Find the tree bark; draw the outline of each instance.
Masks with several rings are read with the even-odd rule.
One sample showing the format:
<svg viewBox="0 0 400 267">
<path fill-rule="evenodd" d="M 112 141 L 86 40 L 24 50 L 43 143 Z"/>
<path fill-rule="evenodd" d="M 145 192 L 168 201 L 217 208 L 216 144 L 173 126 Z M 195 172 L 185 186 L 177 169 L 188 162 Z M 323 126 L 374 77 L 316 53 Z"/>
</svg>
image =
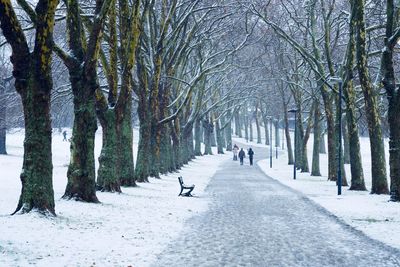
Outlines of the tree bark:
<svg viewBox="0 0 400 267">
<path fill-rule="evenodd" d="M 200 119 L 196 119 L 194 127 L 195 135 L 195 148 L 194 152 L 196 156 L 200 156 L 202 155 L 201 150 L 201 123 Z"/>
<path fill-rule="evenodd" d="M 27 213 L 34 209 L 44 214 L 55 214 L 55 208 L 52 178 L 52 155 L 50 105 L 51 92 L 53 87 L 51 70 L 52 56 L 52 41 L 55 10 L 58 4 L 56 0 L 42 1 L 38 2 L 35 9 L 35 40 L 33 52 L 30 52 L 26 38 L 17 16 L 9 0 L 0 1 L 0 26 L 4 36 L 11 47 L 11 62 L 13 66 L 13 73 L 16 91 L 20 94 L 23 106 L 25 127 L 24 156 L 22 170 L 20 177 L 22 185 L 20 198 L 15 212 Z"/>
<path fill-rule="evenodd" d="M 220 154 L 224 154 L 223 147 L 224 147 L 223 138 L 223 132 L 220 127 L 220 123 L 219 120 L 216 120 L 215 126 L 216 130 L 217 142 L 217 153 Z"/>
<path fill-rule="evenodd" d="M 204 155 L 212 155 L 211 142 L 211 136 L 213 133 L 213 124 L 211 123 L 207 120 L 203 120 L 202 124 L 203 124 L 204 131 L 205 147 Z"/>
<path fill-rule="evenodd" d="M 320 140 L 319 153 L 322 154 L 326 154 L 325 136 L 324 130 L 323 132 L 321 129 L 320 134 L 321 132 Z M 322 125 L 321 128 L 322 130 Z"/>
<path fill-rule="evenodd" d="M 389 104 L 388 113 L 388 119 L 390 132 L 389 147 L 390 180 L 391 178 L 390 189 L 390 200 L 398 202 L 400 201 L 400 115 L 400 95 L 398 87 L 396 83 L 393 56 L 393 51 L 399 40 L 399 36 L 394 34 L 398 13 L 393 0 L 386 0 L 386 14 L 387 18 L 386 29 L 385 48 L 382 55 L 382 72 L 383 80 L 382 82 L 386 91 Z"/>
<path fill-rule="evenodd" d="M 371 158 L 372 184 L 371 193 L 376 194 L 389 194 L 386 172 L 386 164 L 380 116 L 377 103 L 377 93 L 374 89 L 369 77 L 367 60 L 366 41 L 366 35 L 367 35 L 365 23 L 365 0 L 355 0 L 354 7 L 356 10 L 354 18 L 356 29 L 356 53 L 357 65 L 360 82 L 364 97 L 366 114 L 368 125 L 371 153 Z"/>
<path fill-rule="evenodd" d="M 96 195 L 95 166 L 94 152 L 95 136 L 97 128 L 95 97 L 94 91 L 91 85 L 98 82 L 91 77 L 85 77 L 87 80 L 81 80 L 83 70 L 78 66 L 70 71 L 70 78 L 74 99 L 74 118 L 73 131 L 71 139 L 71 158 L 67 173 L 68 181 L 63 198 L 95 203 L 99 202 Z"/>
<path fill-rule="evenodd" d="M 321 176 L 320 169 L 320 160 L 319 156 L 320 142 L 321 135 L 320 130 L 321 132 L 320 119 L 320 115 L 321 117 L 320 110 L 320 106 L 318 102 L 316 102 L 313 112 L 314 117 L 313 134 L 314 132 L 313 149 L 312 167 L 311 176 Z"/>
<path fill-rule="evenodd" d="M 98 117 L 100 122 L 102 126 L 103 134 L 103 141 L 101 153 L 99 157 L 99 166 L 97 178 L 97 189 L 103 192 L 121 192 L 120 183 L 117 173 L 118 166 L 117 139 L 116 118 L 114 110 L 107 110 L 101 113 L 100 115 L 98 111 Z"/>
<path fill-rule="evenodd" d="M 7 154 L 6 145 L 6 114 L 6 107 L 5 90 L 0 87 L 0 154 L 5 155 Z"/>
<path fill-rule="evenodd" d="M 228 122 L 227 123 L 226 127 L 224 128 L 226 143 L 226 151 L 232 151 L 233 147 L 232 140 L 232 122 L 231 113 L 228 113 L 228 117 L 230 118 Z"/>
</svg>

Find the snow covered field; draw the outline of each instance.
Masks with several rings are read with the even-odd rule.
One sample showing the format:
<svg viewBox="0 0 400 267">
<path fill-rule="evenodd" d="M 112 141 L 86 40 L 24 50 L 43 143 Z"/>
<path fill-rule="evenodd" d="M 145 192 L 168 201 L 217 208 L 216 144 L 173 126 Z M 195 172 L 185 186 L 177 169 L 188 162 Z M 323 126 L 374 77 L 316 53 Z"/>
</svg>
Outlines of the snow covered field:
<svg viewBox="0 0 400 267">
<path fill-rule="evenodd" d="M 261 169 L 269 176 L 294 189 L 303 193 L 309 198 L 343 220 L 348 224 L 373 238 L 400 249 L 400 204 L 391 202 L 388 195 L 372 195 L 368 192 L 349 191 L 347 187 L 342 187 L 342 196 L 337 196 L 337 188 L 335 182 L 327 182 L 328 162 L 327 154 L 320 154 L 320 165 L 322 177 L 311 177 L 309 173 L 303 173 L 297 172 L 297 180 L 293 180 L 293 165 L 287 165 L 288 160 L 286 150 L 279 149 L 279 158 L 275 160 L 275 146 L 273 149 L 273 167 L 271 170 L 268 159 L 257 162 Z M 369 191 L 371 187 L 371 166 L 369 138 L 361 138 L 361 149 L 366 186 Z M 311 135 L 308 145 L 308 158 L 311 170 L 313 135 Z M 350 169 L 350 165 L 345 165 L 348 183 L 351 179 Z M 250 141 L 247 145 L 256 146 L 265 146 Z M 246 143 L 245 139 L 235 138 L 235 142 Z M 386 139 L 385 146 L 388 153 L 388 143 Z M 269 149 L 267 153 L 264 157 L 269 157 Z M 388 165 L 388 154 L 385 157 Z M 390 184 L 388 174 L 388 183 Z"/>
<path fill-rule="evenodd" d="M 59 132 L 53 134 L 53 144 L 54 186 L 57 218 L 46 218 L 34 213 L 23 215 L 10 216 L 16 207 L 21 187 L 19 177 L 22 165 L 23 147 L 23 131 L 17 131 L 7 136 L 7 147 L 9 155 L 0 157 L 0 266 L 148 266 L 171 240 L 177 237 L 185 221 L 190 217 L 206 210 L 208 205 L 208 196 L 204 192 L 209 180 L 223 161 L 231 158 L 230 154 L 199 157 L 183 168 L 179 173 L 163 176 L 159 179 L 150 178 L 150 183 L 140 185 L 136 188 L 122 188 L 123 194 L 97 193 L 101 204 L 93 204 L 62 200 L 67 180 L 66 175 L 69 158 L 69 142 L 62 142 L 62 136 Z M 192 183 L 196 185 L 193 198 L 178 197 L 179 187 L 177 177 L 181 175 L 186 183 Z M 96 157 L 98 157 L 101 147 L 101 134 L 99 130 L 96 137 Z M 138 141 L 137 131 L 135 131 L 134 142 Z M 68 139 L 72 132 L 68 131 Z M 137 144 L 134 148 L 135 154 Z"/>
</svg>

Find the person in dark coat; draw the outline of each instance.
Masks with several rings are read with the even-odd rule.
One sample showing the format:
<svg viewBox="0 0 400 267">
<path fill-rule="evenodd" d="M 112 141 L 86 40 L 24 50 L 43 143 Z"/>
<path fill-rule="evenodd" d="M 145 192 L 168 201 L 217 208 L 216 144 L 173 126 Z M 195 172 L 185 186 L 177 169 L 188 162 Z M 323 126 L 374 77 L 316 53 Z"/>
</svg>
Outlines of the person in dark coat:
<svg viewBox="0 0 400 267">
<path fill-rule="evenodd" d="M 240 160 L 240 165 L 243 165 L 243 161 L 245 157 L 246 154 L 245 153 L 242 147 L 241 150 L 240 150 L 238 155 Z"/>
<path fill-rule="evenodd" d="M 63 141 L 67 141 L 67 137 L 66 139 L 67 135 L 67 132 L 64 130 L 62 134 L 63 134 Z"/>
<path fill-rule="evenodd" d="M 249 157 L 250 165 L 253 165 L 253 158 L 254 152 L 251 147 L 250 149 L 249 147 L 248 153 Z"/>
<path fill-rule="evenodd" d="M 237 161 L 238 155 L 239 147 L 235 144 L 233 148 L 233 160 L 236 161 Z"/>
</svg>

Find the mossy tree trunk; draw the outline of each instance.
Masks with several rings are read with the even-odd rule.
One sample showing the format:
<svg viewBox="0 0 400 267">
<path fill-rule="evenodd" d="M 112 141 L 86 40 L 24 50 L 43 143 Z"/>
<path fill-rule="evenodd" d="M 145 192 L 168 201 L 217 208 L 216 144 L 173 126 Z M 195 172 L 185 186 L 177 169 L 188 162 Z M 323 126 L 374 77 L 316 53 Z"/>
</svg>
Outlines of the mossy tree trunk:
<svg viewBox="0 0 400 267">
<path fill-rule="evenodd" d="M 348 127 L 346 122 L 347 120 L 347 112 L 344 116 L 344 123 L 342 123 L 343 144 L 344 148 L 344 164 L 350 164 L 350 145 L 349 140 Z"/>
<path fill-rule="evenodd" d="M 74 101 L 74 120 L 73 131 L 71 141 L 71 158 L 67 173 L 68 181 L 63 198 L 72 199 L 95 203 L 99 202 L 96 195 L 94 153 L 94 149 L 95 133 L 97 129 L 95 92 L 99 87 L 97 75 L 97 66 L 103 27 L 108 12 L 113 0 L 100 0 L 96 2 L 94 18 L 88 33 L 88 38 L 86 38 L 81 18 L 79 2 L 75 0 L 69 0 L 67 6 L 67 22 L 69 47 L 72 52 L 73 56 L 69 55 L 56 45 L 55 51 L 59 57 L 63 60 L 69 71 Z"/>
<path fill-rule="evenodd" d="M 99 166 L 97 178 L 97 187 L 100 191 L 113 192 L 121 192 L 120 186 L 120 182 L 118 178 L 117 172 L 119 161 L 118 163 L 117 145 L 118 147 L 117 140 L 116 117 L 114 110 L 106 110 L 100 115 L 98 111 L 98 117 L 103 129 L 103 141 L 101 153 L 99 157 Z"/>
<path fill-rule="evenodd" d="M 361 157 L 359 136 L 358 129 L 358 124 L 356 118 L 356 92 L 353 85 L 354 74 L 353 71 L 354 66 L 356 45 L 355 41 L 354 32 L 355 28 L 354 17 L 356 9 L 351 8 L 351 13 L 349 37 L 348 49 L 346 57 L 345 73 L 345 77 L 343 85 L 343 91 L 346 103 L 346 119 L 349 148 L 349 154 L 351 174 L 351 183 L 350 190 L 366 191 L 366 189 L 363 172 L 362 162 Z M 353 2 L 350 3 L 353 7 Z"/>
<path fill-rule="evenodd" d="M 350 170 L 351 168 L 351 183 L 350 190 L 366 191 L 366 189 L 363 172 L 362 160 L 360 150 L 360 143 L 359 139 L 358 126 L 356 118 L 356 110 L 355 105 L 356 93 L 353 87 L 352 81 L 348 83 L 350 84 L 344 87 L 344 90 L 347 101 L 347 112 L 346 116 L 348 128 L 349 138 Z"/>
<path fill-rule="evenodd" d="M 356 56 L 357 66 L 360 82 L 364 97 L 366 115 L 368 123 L 369 136 L 371 151 L 371 160 L 372 184 L 371 193 L 376 194 L 388 194 L 389 192 L 387 181 L 386 167 L 386 163 L 380 117 L 377 100 L 377 92 L 374 88 L 370 80 L 368 68 L 366 44 L 366 39 L 367 35 L 365 21 L 365 0 L 355 0 L 353 7 L 356 8 L 355 14 L 353 17 L 356 28 Z"/>
<path fill-rule="evenodd" d="M 140 12 L 141 0 L 137 0 L 130 2 L 126 0 L 118 0 L 119 10 L 119 18 L 120 16 L 119 27 L 120 31 L 119 38 L 120 47 L 115 51 L 120 51 L 119 55 L 122 67 L 121 80 L 121 86 L 115 108 L 116 115 L 117 141 L 117 148 L 118 164 L 117 175 L 122 186 L 136 186 L 133 151 L 133 137 L 132 114 L 132 99 L 133 85 L 131 72 L 136 62 L 137 57 L 136 53 L 141 32 L 140 20 L 141 14 Z"/>
<path fill-rule="evenodd" d="M 6 110 L 7 104 L 6 106 L 5 90 L 1 85 L 0 87 L 0 154 L 6 155 L 7 154 L 6 145 Z"/>
<path fill-rule="evenodd" d="M 10 1 L 0 1 L 0 26 L 4 36 L 11 47 L 11 62 L 13 66 L 13 75 L 15 79 L 15 88 L 21 97 L 23 106 L 25 127 L 24 156 L 21 177 L 22 186 L 20 198 L 15 212 L 27 213 L 34 209 L 44 214 L 55 214 L 54 194 L 52 180 L 52 152 L 51 141 L 52 135 L 50 112 L 50 101 L 53 84 L 51 70 L 52 54 L 52 41 L 54 22 L 54 14 L 59 1 L 39 1 L 34 11 L 30 14 L 32 21 L 35 21 L 35 41 L 34 50 L 30 52 L 24 32 Z"/>
<path fill-rule="evenodd" d="M 387 20 L 386 27 L 385 48 L 382 55 L 382 68 L 383 84 L 386 91 L 389 104 L 388 113 L 388 119 L 390 132 L 389 149 L 390 179 L 391 179 L 390 188 L 390 200 L 398 202 L 400 201 L 400 115 L 400 95 L 397 82 L 396 84 L 393 55 L 393 52 L 400 38 L 398 32 L 395 28 L 397 20 L 396 16 L 398 16 L 398 11 L 393 0 L 386 0 L 386 12 Z"/>
<path fill-rule="evenodd" d="M 117 123 L 116 127 L 117 129 L 116 133 L 117 135 L 117 152 L 118 164 L 117 175 L 121 185 L 128 187 L 136 187 L 135 176 L 134 160 L 133 151 L 133 137 L 132 114 L 132 102 L 131 89 L 127 88 L 129 96 L 126 96 L 126 103 L 120 105 L 121 110 L 118 108 L 116 109 L 117 115 L 116 119 Z"/>
<path fill-rule="evenodd" d="M 151 128 L 148 109 L 147 105 L 143 102 L 146 99 L 140 98 L 138 108 L 139 122 L 140 120 L 139 136 L 138 153 L 137 157 L 135 173 L 135 177 L 137 182 L 148 182 L 149 170 L 149 165 L 150 143 L 151 133 L 150 135 Z"/>
<path fill-rule="evenodd" d="M 71 139 L 71 158 L 67 173 L 68 181 L 63 198 L 70 199 L 74 199 L 87 202 L 99 202 L 96 195 L 96 185 L 94 149 L 95 139 L 95 133 L 97 129 L 97 125 L 95 101 L 95 96 L 94 91 L 90 86 L 91 82 L 78 79 L 82 77 L 82 69 L 77 66 L 76 68 L 81 71 L 70 71 L 70 77 L 74 99 L 74 118 L 73 131 Z"/>
</svg>

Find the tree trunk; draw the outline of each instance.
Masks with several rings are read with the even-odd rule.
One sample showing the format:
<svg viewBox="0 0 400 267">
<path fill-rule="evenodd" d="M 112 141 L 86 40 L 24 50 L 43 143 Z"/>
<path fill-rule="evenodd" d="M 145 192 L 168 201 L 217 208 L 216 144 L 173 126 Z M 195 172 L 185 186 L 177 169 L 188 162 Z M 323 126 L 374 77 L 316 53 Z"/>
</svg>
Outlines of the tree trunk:
<svg viewBox="0 0 400 267">
<path fill-rule="evenodd" d="M 201 150 L 201 123 L 200 119 L 196 119 L 194 127 L 195 134 L 195 151 L 194 149 L 195 156 L 200 156 L 202 155 Z"/>
<path fill-rule="evenodd" d="M 211 147 L 215 147 L 217 146 L 216 133 L 215 129 L 214 129 L 211 131 L 210 138 Z"/>
<path fill-rule="evenodd" d="M 217 153 L 220 154 L 224 154 L 223 147 L 224 147 L 223 140 L 223 132 L 220 128 L 220 124 L 218 119 L 215 124 L 217 139 Z"/>
<path fill-rule="evenodd" d="M 171 136 L 173 144 L 172 146 L 175 168 L 177 170 L 181 169 L 182 165 L 183 165 L 181 157 L 181 150 L 180 145 L 181 147 L 180 138 L 180 125 L 179 118 L 176 118 L 174 121 L 172 126 L 171 127 Z"/>
<path fill-rule="evenodd" d="M 348 89 L 349 93 L 347 99 L 350 99 L 347 108 L 347 113 L 346 117 L 349 131 L 349 145 L 351 176 L 351 185 L 350 190 L 354 190 L 365 191 L 366 189 L 363 173 L 362 161 L 360 151 L 360 146 L 358 129 L 358 125 L 356 119 L 356 113 L 354 99 L 355 101 L 355 94 L 354 89 Z"/>
<path fill-rule="evenodd" d="M 247 143 L 249 140 L 249 119 L 247 113 L 245 113 L 244 117 L 244 121 L 245 135 L 245 139 Z"/>
<path fill-rule="evenodd" d="M 6 155 L 7 154 L 6 147 L 6 108 L 5 89 L 2 89 L 0 86 L 0 154 Z"/>
<path fill-rule="evenodd" d="M 40 1 L 35 8 L 36 15 L 34 48 L 32 52 L 29 51 L 29 46 L 17 15 L 10 1 L 0 1 L 0 26 L 3 34 L 11 48 L 11 55 L 10 60 L 13 66 L 13 76 L 15 80 L 15 89 L 21 96 L 24 114 L 25 132 L 23 165 L 20 177 L 22 184 L 21 193 L 18 204 L 14 214 L 18 212 L 27 213 L 34 209 L 42 213 L 55 215 L 55 209 L 52 179 L 52 133 L 50 112 L 51 102 L 51 92 L 53 87 L 51 67 L 52 61 L 52 42 L 55 11 L 59 1 L 54 0 L 44 2 Z"/>
<path fill-rule="evenodd" d="M 260 123 L 259 118 L 258 107 L 256 107 L 255 114 L 255 119 L 257 135 L 257 144 L 261 144 L 262 143 L 261 138 L 262 140 L 261 134 Z"/>
<path fill-rule="evenodd" d="M 326 154 L 325 136 L 324 130 L 323 132 L 321 129 L 320 134 L 321 132 L 320 140 L 319 153 L 322 154 Z"/>
<path fill-rule="evenodd" d="M 241 128 L 240 113 L 239 111 L 240 110 L 236 111 L 235 116 L 235 135 L 239 137 L 240 138 L 242 138 L 242 130 L 241 132 L 242 126 Z"/>
<path fill-rule="evenodd" d="M 350 164 L 350 144 L 349 140 L 348 127 L 346 121 L 343 123 L 342 124 L 342 128 L 344 151 L 344 164 Z M 347 112 L 344 117 L 345 117 L 345 120 L 347 120 Z"/>
<path fill-rule="evenodd" d="M 382 68 L 383 84 L 386 91 L 389 104 L 388 113 L 388 120 L 390 132 L 389 149 L 390 179 L 391 177 L 390 192 L 390 200 L 398 202 L 400 201 L 400 118 L 399 114 L 400 110 L 400 95 L 398 87 L 396 83 L 393 56 L 393 52 L 398 42 L 399 37 L 393 38 L 398 15 L 398 11 L 393 0 L 387 0 L 386 6 L 387 6 L 386 12 L 387 18 L 386 29 L 385 48 L 382 55 Z"/>
<path fill-rule="evenodd" d="M 390 176 L 391 180 L 390 189 L 390 200 L 398 202 L 400 201 L 400 115 L 400 94 L 397 92 L 390 100 L 389 96 L 389 119 L 390 135 L 389 148 L 390 154 L 389 158 L 390 168 Z"/>
<path fill-rule="evenodd" d="M 205 150 L 204 155 L 212 155 L 211 142 L 211 136 L 213 133 L 213 124 L 208 122 L 209 121 L 203 120 L 204 137 L 205 141 Z"/>
<path fill-rule="evenodd" d="M 103 132 L 102 137 L 103 143 L 101 153 L 99 157 L 99 166 L 97 180 L 97 189 L 103 192 L 121 192 L 120 183 L 117 172 L 118 166 L 117 138 L 116 119 L 116 115 L 113 109 L 108 109 L 103 112 L 98 110 L 98 117 L 101 124 Z"/>
<path fill-rule="evenodd" d="M 224 130 L 225 131 L 226 147 L 226 151 L 232 151 L 233 147 L 232 142 L 232 125 L 231 121 L 232 120 L 228 121 L 226 126 Z"/>
<path fill-rule="evenodd" d="M 142 182 L 149 182 L 148 178 L 149 174 L 149 165 L 150 143 L 151 133 L 150 135 L 151 127 L 148 108 L 147 108 L 145 97 L 140 97 L 138 108 L 138 114 L 140 123 L 139 134 L 139 140 L 137 158 L 135 173 L 135 177 L 137 182 L 141 183 Z"/>
<path fill-rule="evenodd" d="M 275 146 L 277 149 L 280 145 L 280 141 L 279 126 L 279 119 L 278 119 L 274 121 L 275 135 Z"/>
<path fill-rule="evenodd" d="M 252 142 L 253 142 L 254 138 L 253 137 L 253 116 L 250 116 L 249 121 L 249 141 Z"/>
<path fill-rule="evenodd" d="M 50 91 L 52 84 L 50 70 L 47 77 L 49 79 L 44 79 L 40 74 L 35 71 L 30 72 L 29 82 L 16 80 L 16 87 L 18 87 L 18 83 L 22 83 L 26 84 L 25 92 L 22 95 L 25 124 L 24 155 L 21 177 L 22 186 L 21 193 L 17 207 L 14 213 L 20 212 L 25 213 L 29 212 L 33 209 L 37 209 L 40 213 L 48 213 L 55 214 L 55 208 L 53 187 L 52 180 L 52 172 L 53 168 L 52 161 L 52 144 L 51 142 L 52 134 L 50 114 Z M 23 70 L 24 72 L 35 68 L 32 63 L 28 68 Z"/>
<path fill-rule="evenodd" d="M 294 163 L 293 152 L 291 140 L 289 126 L 288 118 L 287 107 L 284 106 L 284 118 L 286 143 L 288 154 L 288 165 L 293 165 Z M 266 129 L 269 127 L 265 127 Z"/>
<path fill-rule="evenodd" d="M 269 133 L 268 120 L 267 116 L 263 115 L 263 120 L 265 136 L 265 145 L 269 145 L 270 143 L 269 138 L 270 140 L 269 136 Z"/>
<path fill-rule="evenodd" d="M 336 128 L 337 146 L 338 156 L 339 157 L 339 153 L 341 153 L 341 157 L 340 166 L 337 166 L 341 168 L 341 177 L 342 185 L 344 186 L 348 186 L 345 169 L 344 166 L 344 158 L 343 141 L 342 139 L 340 143 L 339 141 L 339 136 L 342 132 L 342 128 L 340 126 L 340 119 L 342 122 L 342 126 L 343 124 L 343 116 L 341 116 L 340 112 L 339 105 L 342 105 L 342 100 L 341 102 L 338 95 L 336 98 L 337 109 L 336 110 Z M 337 163 L 339 163 L 339 158 L 338 158 L 337 159 Z M 338 146 L 341 142 L 341 147 Z M 343 135 L 342 138 L 343 139 Z"/>
<path fill-rule="evenodd" d="M 320 115 L 321 117 L 320 110 L 320 104 L 316 103 L 313 111 L 314 113 L 314 120 L 313 131 L 314 135 L 313 146 L 313 150 L 312 167 L 311 176 L 321 176 L 320 169 L 320 160 L 319 156 L 320 142 L 321 135 L 320 130 L 321 132 L 320 119 Z"/>
<path fill-rule="evenodd" d="M 335 123 L 332 106 L 331 101 L 328 96 L 325 96 L 324 99 L 325 112 L 327 123 L 327 129 L 328 135 L 327 133 L 328 149 L 328 180 L 332 181 L 336 181 L 337 179 L 337 157 L 336 142 Z"/>
<path fill-rule="evenodd" d="M 129 94 L 126 98 L 126 102 L 117 113 L 117 140 L 118 150 L 117 148 L 118 167 L 117 171 L 118 177 L 122 186 L 131 187 L 136 187 L 135 176 L 134 160 L 133 151 L 133 137 L 132 114 L 132 104 L 131 89 L 129 89 Z"/>
<path fill-rule="evenodd" d="M 95 203 L 99 202 L 96 195 L 95 166 L 94 150 L 95 138 L 97 127 L 95 96 L 92 86 L 98 82 L 95 80 L 79 80 L 83 76 L 78 67 L 70 71 L 70 77 L 74 99 L 74 120 L 73 131 L 71 141 L 71 158 L 67 173 L 68 181 L 63 198 Z"/>
<path fill-rule="evenodd" d="M 356 0 L 354 5 L 357 11 L 355 14 L 354 19 L 357 26 L 356 43 L 357 47 L 356 51 L 357 65 L 361 87 L 363 92 L 365 104 L 365 108 L 368 125 L 371 153 L 372 184 L 371 193 L 376 194 L 387 194 L 389 193 L 387 181 L 386 168 L 386 163 L 380 117 L 377 101 L 377 93 L 374 89 L 369 76 L 368 69 L 366 43 L 366 35 L 367 35 L 365 23 L 365 0 Z"/>
</svg>

